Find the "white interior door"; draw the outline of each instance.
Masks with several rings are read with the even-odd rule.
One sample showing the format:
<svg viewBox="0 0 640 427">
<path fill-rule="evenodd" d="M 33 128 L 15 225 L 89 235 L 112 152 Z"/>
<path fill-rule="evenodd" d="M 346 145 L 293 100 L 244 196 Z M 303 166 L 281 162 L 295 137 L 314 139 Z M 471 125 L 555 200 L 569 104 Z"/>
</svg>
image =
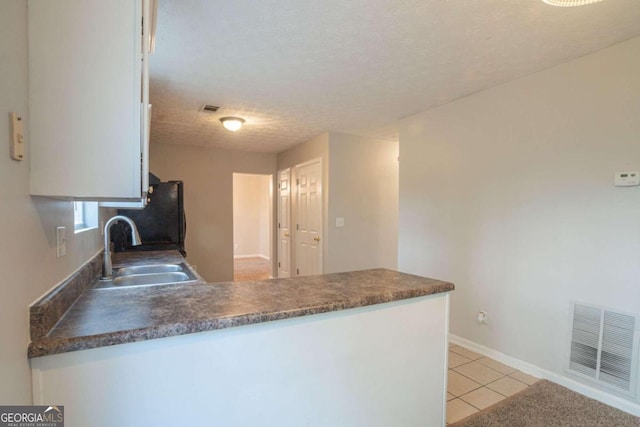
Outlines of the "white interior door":
<svg viewBox="0 0 640 427">
<path fill-rule="evenodd" d="M 296 270 L 296 275 L 305 275 L 322 274 L 322 221 L 321 172 L 320 161 L 302 165 L 296 167 L 297 187 L 297 199 Z"/>
<path fill-rule="evenodd" d="M 291 235 L 290 237 L 291 229 L 291 169 L 286 169 L 278 172 L 278 196 L 277 215 L 278 227 L 277 231 L 278 239 L 278 273 L 277 277 L 282 278 L 290 277 L 291 273 Z"/>
</svg>

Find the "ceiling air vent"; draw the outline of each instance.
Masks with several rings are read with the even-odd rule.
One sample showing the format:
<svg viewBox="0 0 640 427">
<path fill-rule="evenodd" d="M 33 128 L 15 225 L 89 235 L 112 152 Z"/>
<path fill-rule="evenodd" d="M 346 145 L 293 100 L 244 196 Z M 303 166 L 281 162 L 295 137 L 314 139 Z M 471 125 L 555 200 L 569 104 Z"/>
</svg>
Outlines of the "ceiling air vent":
<svg viewBox="0 0 640 427">
<path fill-rule="evenodd" d="M 221 107 L 210 105 L 204 105 L 204 108 L 203 106 L 202 111 L 212 112 L 216 112 Z"/>
<path fill-rule="evenodd" d="M 573 321 L 568 370 L 573 374 L 589 380 L 607 388 L 635 397 L 636 386 L 635 382 L 638 359 L 639 324 L 637 316 L 610 311 L 602 308 L 575 303 L 573 311 Z"/>
</svg>

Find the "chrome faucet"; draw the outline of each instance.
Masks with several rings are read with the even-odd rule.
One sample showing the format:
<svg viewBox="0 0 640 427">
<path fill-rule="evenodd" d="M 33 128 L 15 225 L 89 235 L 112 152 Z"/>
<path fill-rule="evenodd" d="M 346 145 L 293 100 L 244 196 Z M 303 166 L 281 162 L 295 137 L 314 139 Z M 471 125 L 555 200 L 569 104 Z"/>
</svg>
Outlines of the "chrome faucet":
<svg viewBox="0 0 640 427">
<path fill-rule="evenodd" d="M 127 222 L 130 226 L 132 230 L 132 245 L 137 246 L 142 244 L 137 228 L 134 222 L 128 217 L 120 215 L 116 215 L 107 221 L 104 227 L 104 248 L 103 263 L 102 276 L 101 280 L 111 280 L 113 273 L 110 246 L 110 229 L 113 224 L 119 220 Z"/>
</svg>

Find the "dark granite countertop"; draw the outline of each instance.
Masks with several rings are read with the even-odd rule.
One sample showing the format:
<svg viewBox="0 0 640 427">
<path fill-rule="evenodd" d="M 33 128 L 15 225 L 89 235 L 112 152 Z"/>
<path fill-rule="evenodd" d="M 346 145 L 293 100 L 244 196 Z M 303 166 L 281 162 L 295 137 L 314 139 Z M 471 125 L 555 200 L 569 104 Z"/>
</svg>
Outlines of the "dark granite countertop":
<svg viewBox="0 0 640 427">
<path fill-rule="evenodd" d="M 86 289 L 47 335 L 30 343 L 28 354 L 30 358 L 54 354 L 231 327 L 315 314 L 395 301 L 454 290 L 454 285 L 450 283 L 397 272 L 385 269 L 374 269 L 353 272 L 260 281 L 183 284 L 117 289 Z M 154 262 L 176 262 L 175 254 L 140 252 L 114 258 L 114 266 L 132 265 L 149 262 L 151 256 Z"/>
</svg>

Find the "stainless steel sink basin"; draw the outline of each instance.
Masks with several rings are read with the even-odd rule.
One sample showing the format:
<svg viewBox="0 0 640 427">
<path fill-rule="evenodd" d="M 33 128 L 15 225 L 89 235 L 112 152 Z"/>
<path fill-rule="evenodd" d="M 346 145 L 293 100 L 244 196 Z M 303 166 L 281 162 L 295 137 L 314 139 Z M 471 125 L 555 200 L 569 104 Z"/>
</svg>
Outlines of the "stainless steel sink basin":
<svg viewBox="0 0 640 427">
<path fill-rule="evenodd" d="M 152 264 L 148 265 L 144 265 L 128 267 L 124 267 L 114 270 L 114 276 L 124 276 L 138 274 L 148 274 L 157 273 L 178 272 L 186 270 L 184 264 Z"/>
<path fill-rule="evenodd" d="M 161 273 L 139 274 L 134 274 L 116 277 L 113 280 L 113 287 L 139 286 L 152 285 L 185 282 L 193 280 L 189 275 L 183 272 L 163 272 Z"/>
<path fill-rule="evenodd" d="M 100 280 L 95 288 L 118 288 L 148 286 L 162 285 L 194 282 L 198 280 L 192 272 L 183 262 L 179 264 L 152 264 L 118 268 L 113 270 L 113 280 Z"/>
</svg>

